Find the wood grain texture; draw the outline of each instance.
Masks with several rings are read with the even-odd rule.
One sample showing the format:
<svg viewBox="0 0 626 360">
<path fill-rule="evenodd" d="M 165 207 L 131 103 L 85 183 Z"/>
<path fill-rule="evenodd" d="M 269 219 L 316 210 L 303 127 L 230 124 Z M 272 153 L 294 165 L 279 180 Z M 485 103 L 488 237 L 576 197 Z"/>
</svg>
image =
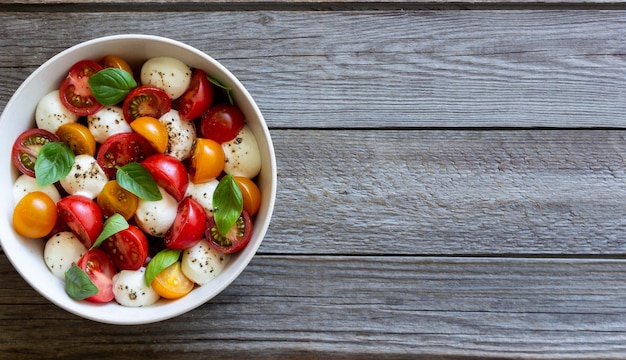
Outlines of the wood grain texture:
<svg viewBox="0 0 626 360">
<path fill-rule="evenodd" d="M 64 49 L 90 38 L 119 33 L 143 33 L 167 36 L 197 47 L 219 60 L 243 82 L 257 101 L 271 127 L 301 128 L 524 127 L 624 127 L 626 83 L 625 48 L 622 40 L 626 27 L 626 11 L 395 11 L 361 12 L 251 11 L 247 12 L 110 12 L 98 13 L 32 12 L 0 13 L 0 34 L 7 34 L 0 39 L 0 67 L 4 68 L 6 85 L 0 89 L 0 103 L 4 104 L 23 79 L 40 64 Z M 136 21 L 158 17 L 159 21 Z"/>
<path fill-rule="evenodd" d="M 62 359 L 75 358 L 108 359 L 148 358 L 225 359 L 248 358 L 252 352 L 259 359 L 381 358 L 404 359 L 419 356 L 444 358 L 477 357 L 553 359 L 562 358 L 618 358 L 626 352 L 626 327 L 623 321 L 625 315 L 626 283 L 622 275 L 626 268 L 624 261 L 577 261 L 565 260 L 417 258 L 411 257 L 307 257 L 257 256 L 249 267 L 233 285 L 208 303 L 185 315 L 159 324 L 122 327 L 94 323 L 69 314 L 41 300 L 10 268 L 4 255 L 0 259 L 0 305 L 0 347 L 5 359 Z M 16 306 L 15 299 L 25 300 Z"/>
</svg>

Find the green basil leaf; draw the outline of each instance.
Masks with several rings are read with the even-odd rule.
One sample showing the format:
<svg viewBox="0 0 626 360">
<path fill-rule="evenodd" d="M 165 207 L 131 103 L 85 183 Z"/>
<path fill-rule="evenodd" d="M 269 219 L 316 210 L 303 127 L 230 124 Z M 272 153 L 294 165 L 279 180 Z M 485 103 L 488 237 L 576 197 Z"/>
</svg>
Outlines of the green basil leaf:
<svg viewBox="0 0 626 360">
<path fill-rule="evenodd" d="M 70 171 L 74 163 L 75 156 L 69 146 L 63 142 L 51 142 L 42 146 L 40 150 L 34 167 L 36 180 L 39 186 L 43 186 L 55 183 L 67 175 Z"/>
<path fill-rule="evenodd" d="M 129 224 L 123 216 L 118 213 L 115 213 L 107 219 L 104 223 L 102 232 L 100 234 L 90 249 L 97 248 L 105 240 L 119 232 L 128 228 Z"/>
<path fill-rule="evenodd" d="M 214 85 L 223 90 L 226 94 L 228 98 L 230 104 L 233 105 L 234 101 L 232 97 L 231 92 L 232 89 L 228 86 L 224 85 L 217 80 L 207 75 L 207 79 Z"/>
<path fill-rule="evenodd" d="M 212 203 L 214 211 L 214 217 L 217 229 L 221 235 L 226 236 L 229 230 L 236 222 L 241 215 L 243 208 L 243 203 L 241 191 L 238 186 L 232 175 L 228 174 L 222 178 L 214 191 Z"/>
<path fill-rule="evenodd" d="M 146 268 L 145 275 L 145 281 L 148 286 L 150 286 L 155 277 L 162 271 L 166 268 L 178 261 L 181 251 L 172 249 L 164 249 L 159 252 L 151 259 Z"/>
<path fill-rule="evenodd" d="M 140 164 L 135 162 L 131 162 L 121 167 L 117 167 L 116 180 L 120 186 L 144 200 L 153 201 L 161 200 L 162 196 L 157 186 L 156 182 L 148 170 Z"/>
<path fill-rule="evenodd" d="M 79 300 L 85 299 L 98 293 L 98 289 L 84 271 L 75 264 L 73 264 L 65 274 L 65 288 L 66 292 L 72 299 Z"/>
<path fill-rule="evenodd" d="M 96 100 L 101 104 L 106 106 L 116 104 L 122 101 L 130 91 L 138 85 L 130 73 L 124 70 L 116 68 L 106 68 L 89 77 L 88 82 L 91 90 Z"/>
</svg>

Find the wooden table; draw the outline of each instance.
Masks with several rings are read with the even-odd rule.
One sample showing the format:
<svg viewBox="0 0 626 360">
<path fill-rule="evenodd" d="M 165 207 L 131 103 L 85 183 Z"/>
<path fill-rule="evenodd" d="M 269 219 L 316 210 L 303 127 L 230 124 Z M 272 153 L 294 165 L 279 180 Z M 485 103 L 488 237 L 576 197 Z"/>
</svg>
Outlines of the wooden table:
<svg viewBox="0 0 626 360">
<path fill-rule="evenodd" d="M 608 1 L 467 1 L 265 1 L 92 1 L 0 0 L 0 109 L 34 68 L 63 49 L 94 37 L 124 33 L 142 33 L 166 36 L 195 46 L 222 62 L 246 85 L 268 121 L 276 150 L 279 182 L 274 217 L 261 249 L 243 274 L 219 296 L 184 316 L 151 325 L 114 327 L 85 320 L 57 308 L 32 290 L 13 269 L 5 256 L 0 255 L 0 354 L 7 359 L 63 358 L 110 359 L 338 359 L 465 358 L 626 358 L 626 41 L 626 5 Z"/>
</svg>

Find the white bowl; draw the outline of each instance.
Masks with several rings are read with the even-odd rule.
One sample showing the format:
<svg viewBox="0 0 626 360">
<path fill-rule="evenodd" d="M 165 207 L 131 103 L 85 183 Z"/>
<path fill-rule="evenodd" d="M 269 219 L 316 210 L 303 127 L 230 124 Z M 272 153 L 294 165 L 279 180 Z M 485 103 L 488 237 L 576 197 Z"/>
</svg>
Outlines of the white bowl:
<svg viewBox="0 0 626 360">
<path fill-rule="evenodd" d="M 5 107 L 0 119 L 0 155 L 0 189 L 4 189 L 5 197 L 0 203 L 0 245 L 15 268 L 32 287 L 51 302 L 68 311 L 85 318 L 104 323 L 117 324 L 140 324 L 156 322 L 174 317 L 189 311 L 203 304 L 218 294 L 236 279 L 252 259 L 260 245 L 269 225 L 275 201 L 277 180 L 276 161 L 271 138 L 265 121 L 257 105 L 242 84 L 223 66 L 205 53 L 183 43 L 162 37 L 131 34 L 103 37 L 81 43 L 57 54 L 34 71 L 20 86 Z M 233 256 L 222 273 L 212 281 L 195 289 L 184 297 L 174 301 L 162 300 L 153 305 L 139 308 L 125 307 L 113 302 L 102 304 L 73 300 L 65 293 L 64 284 L 49 271 L 43 260 L 44 240 L 23 238 L 16 234 L 12 227 L 13 202 L 9 201 L 12 184 L 19 174 L 12 164 L 10 157 L 13 142 L 24 131 L 35 126 L 34 115 L 38 100 L 51 91 L 57 88 L 73 64 L 82 59 L 98 60 L 107 54 L 117 54 L 135 66 L 154 56 L 170 56 L 180 59 L 191 67 L 201 69 L 232 89 L 233 98 L 245 115 L 247 123 L 255 134 L 261 152 L 262 168 L 258 181 L 262 196 L 262 203 L 256 217 L 252 237 L 245 249 Z"/>
</svg>

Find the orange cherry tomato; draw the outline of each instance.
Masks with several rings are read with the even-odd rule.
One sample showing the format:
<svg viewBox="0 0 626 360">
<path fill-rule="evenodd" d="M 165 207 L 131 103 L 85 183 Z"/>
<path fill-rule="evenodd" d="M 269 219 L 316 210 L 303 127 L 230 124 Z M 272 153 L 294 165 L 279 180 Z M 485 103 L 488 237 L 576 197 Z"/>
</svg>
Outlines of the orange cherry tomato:
<svg viewBox="0 0 626 360">
<path fill-rule="evenodd" d="M 134 131 L 148 140 L 156 152 L 163 153 L 166 151 L 168 143 L 168 134 L 167 129 L 164 124 L 154 117 L 145 116 L 135 119 L 129 124 Z"/>
<path fill-rule="evenodd" d="M 234 179 L 241 191 L 242 195 L 243 205 L 243 209 L 247 211 L 251 216 L 255 214 L 258 210 L 260 206 L 261 198 L 261 193 L 258 187 L 255 182 L 250 179 L 245 177 L 235 176 Z"/>
<path fill-rule="evenodd" d="M 119 56 L 110 54 L 105 56 L 101 59 L 100 64 L 105 68 L 116 68 L 121 69 L 126 71 L 132 75 L 133 73 L 132 69 L 128 63 L 123 59 Z"/>
<path fill-rule="evenodd" d="M 220 143 L 210 139 L 202 138 L 197 138 L 194 144 L 192 152 L 191 161 L 189 168 L 190 180 L 195 184 L 208 182 L 216 178 L 222 173 L 225 162 L 225 157 L 223 149 Z"/>
<path fill-rule="evenodd" d="M 135 214 L 138 206 L 138 197 L 120 186 L 116 180 L 110 180 L 105 185 L 102 190 L 98 195 L 96 199 L 97 204 L 101 209 L 104 216 L 108 217 L 116 213 L 118 213 L 128 220 Z"/>
<path fill-rule="evenodd" d="M 79 123 L 68 123 L 61 126 L 57 129 L 56 134 L 60 139 L 68 145 L 75 155 L 86 154 L 94 156 L 96 152 L 96 142 L 94 137 L 90 131 L 86 126 Z"/>
<path fill-rule="evenodd" d="M 50 196 L 40 191 L 36 191 L 27 194 L 18 202 L 14 209 L 12 220 L 15 231 L 22 236 L 30 238 L 41 238 L 47 235 L 52 231 L 56 224 L 58 215 L 57 210 L 57 206 Z"/>
<path fill-rule="evenodd" d="M 163 297 L 169 299 L 177 299 L 189 293 L 194 287 L 194 282 L 188 279 L 183 273 L 181 269 L 181 265 L 178 261 L 161 271 L 154 279 L 151 284 L 153 290 Z"/>
</svg>

